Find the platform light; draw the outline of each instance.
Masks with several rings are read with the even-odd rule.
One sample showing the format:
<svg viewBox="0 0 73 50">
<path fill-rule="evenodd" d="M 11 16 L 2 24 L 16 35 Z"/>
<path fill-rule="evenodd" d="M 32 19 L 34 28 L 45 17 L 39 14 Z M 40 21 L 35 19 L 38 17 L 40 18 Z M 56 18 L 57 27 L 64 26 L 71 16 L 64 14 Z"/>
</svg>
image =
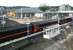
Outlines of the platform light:
<svg viewBox="0 0 73 50">
<path fill-rule="evenodd" d="M 3 15 L 2 18 L 1 23 L 3 26 L 3 28 L 6 23 L 5 19 L 3 19 L 7 16 L 5 15 Z"/>
</svg>

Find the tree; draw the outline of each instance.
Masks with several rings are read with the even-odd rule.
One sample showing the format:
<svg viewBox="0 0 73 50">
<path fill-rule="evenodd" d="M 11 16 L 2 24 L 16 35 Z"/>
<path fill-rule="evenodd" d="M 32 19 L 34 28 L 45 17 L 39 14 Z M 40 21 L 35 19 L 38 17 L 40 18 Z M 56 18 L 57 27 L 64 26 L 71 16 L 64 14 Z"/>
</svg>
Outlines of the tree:
<svg viewBox="0 0 73 50">
<path fill-rule="evenodd" d="M 47 5 L 42 5 L 38 7 L 40 8 L 39 9 L 44 12 L 49 9 L 49 6 Z"/>
</svg>

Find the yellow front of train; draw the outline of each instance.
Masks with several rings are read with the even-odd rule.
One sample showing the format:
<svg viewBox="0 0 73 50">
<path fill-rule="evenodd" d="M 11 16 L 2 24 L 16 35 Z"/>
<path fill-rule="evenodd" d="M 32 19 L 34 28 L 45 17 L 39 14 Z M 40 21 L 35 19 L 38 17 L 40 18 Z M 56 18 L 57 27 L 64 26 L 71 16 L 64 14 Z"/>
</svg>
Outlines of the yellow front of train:
<svg viewBox="0 0 73 50">
<path fill-rule="evenodd" d="M 11 12 L 7 12 L 7 16 L 10 17 L 16 17 L 16 12 L 14 11 L 9 11 Z"/>
</svg>

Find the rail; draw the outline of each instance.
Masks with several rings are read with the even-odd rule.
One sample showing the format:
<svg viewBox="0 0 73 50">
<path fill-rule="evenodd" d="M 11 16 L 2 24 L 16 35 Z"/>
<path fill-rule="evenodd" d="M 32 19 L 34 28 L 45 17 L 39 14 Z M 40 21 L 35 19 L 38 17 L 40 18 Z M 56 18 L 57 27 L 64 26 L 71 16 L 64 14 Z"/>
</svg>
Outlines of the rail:
<svg viewBox="0 0 73 50">
<path fill-rule="evenodd" d="M 23 40 L 29 37 L 30 37 L 43 33 L 45 31 L 43 31 L 29 35 L 16 39 L 5 42 L 0 44 L 0 47 L 2 47 L 9 44 L 19 41 Z"/>
</svg>

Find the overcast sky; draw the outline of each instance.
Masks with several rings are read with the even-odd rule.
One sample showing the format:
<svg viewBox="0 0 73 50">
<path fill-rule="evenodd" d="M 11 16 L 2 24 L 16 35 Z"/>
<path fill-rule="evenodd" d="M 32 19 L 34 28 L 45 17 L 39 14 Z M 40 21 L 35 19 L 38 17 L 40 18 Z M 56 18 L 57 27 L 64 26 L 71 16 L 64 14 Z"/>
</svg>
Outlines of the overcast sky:
<svg viewBox="0 0 73 50">
<path fill-rule="evenodd" d="M 34 7 L 38 7 L 39 5 L 44 3 L 50 5 L 51 6 L 55 6 L 64 4 L 68 4 L 72 6 L 73 6 L 73 0 L 0 0 L 0 6 L 27 6 Z"/>
</svg>

